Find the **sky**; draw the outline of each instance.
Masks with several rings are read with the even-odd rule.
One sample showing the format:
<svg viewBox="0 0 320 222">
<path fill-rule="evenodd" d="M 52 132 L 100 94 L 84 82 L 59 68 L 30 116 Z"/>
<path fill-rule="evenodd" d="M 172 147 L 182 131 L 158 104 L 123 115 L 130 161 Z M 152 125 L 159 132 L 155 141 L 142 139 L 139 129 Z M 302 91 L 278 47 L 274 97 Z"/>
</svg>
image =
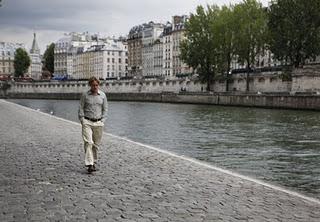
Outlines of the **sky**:
<svg viewBox="0 0 320 222">
<path fill-rule="evenodd" d="M 47 45 L 58 40 L 66 33 L 73 32 L 82 32 L 97 33 L 103 36 L 118 37 L 127 35 L 132 27 L 138 25 L 152 21 L 162 23 L 170 22 L 173 15 L 188 15 L 194 12 L 198 5 L 206 6 L 208 4 L 226 5 L 239 3 L 242 0 L 141 0 L 46 0 L 1 0 L 0 15 L 0 42 L 9 42 L 24 43 L 29 50 L 32 44 L 33 32 L 37 34 L 37 42 L 43 55 Z M 263 5 L 267 6 L 268 0 L 259 0 Z"/>
</svg>

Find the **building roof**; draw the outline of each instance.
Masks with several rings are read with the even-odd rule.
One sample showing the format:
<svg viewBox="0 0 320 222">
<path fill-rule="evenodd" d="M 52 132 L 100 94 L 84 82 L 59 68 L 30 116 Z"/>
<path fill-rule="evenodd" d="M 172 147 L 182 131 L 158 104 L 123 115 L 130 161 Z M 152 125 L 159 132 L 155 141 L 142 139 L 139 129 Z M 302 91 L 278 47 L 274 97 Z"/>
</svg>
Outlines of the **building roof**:
<svg viewBox="0 0 320 222">
<path fill-rule="evenodd" d="M 35 54 L 40 54 L 40 50 L 36 40 L 36 33 L 34 33 L 34 36 L 31 49 L 30 52 L 30 53 Z"/>
</svg>

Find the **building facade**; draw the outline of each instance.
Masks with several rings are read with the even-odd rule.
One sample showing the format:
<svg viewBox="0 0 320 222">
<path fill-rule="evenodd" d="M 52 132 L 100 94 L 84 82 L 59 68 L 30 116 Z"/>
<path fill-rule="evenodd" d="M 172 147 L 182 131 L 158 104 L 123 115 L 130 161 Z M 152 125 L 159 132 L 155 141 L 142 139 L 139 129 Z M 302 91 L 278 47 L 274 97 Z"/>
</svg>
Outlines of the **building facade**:
<svg viewBox="0 0 320 222">
<path fill-rule="evenodd" d="M 171 43 L 172 47 L 171 46 L 172 52 L 172 58 L 171 56 L 172 63 L 171 61 L 172 67 L 172 76 L 176 77 L 183 76 L 187 76 L 192 74 L 192 68 L 191 68 L 185 63 L 181 60 L 180 55 L 181 54 L 180 45 L 183 40 L 186 37 L 184 36 L 185 30 L 185 24 L 188 18 L 185 14 L 181 16 L 173 16 L 172 21 Z"/>
<path fill-rule="evenodd" d="M 157 53 L 153 50 L 155 49 L 154 44 L 159 44 L 158 40 L 160 36 L 163 32 L 163 28 L 164 28 L 163 24 L 157 23 L 149 22 L 147 26 L 146 24 L 142 32 L 143 33 L 142 38 L 142 76 L 147 77 L 151 77 L 156 76 L 155 73 L 155 53 Z M 157 50 L 160 47 L 156 47 Z"/>
<path fill-rule="evenodd" d="M 163 45 L 163 76 L 168 79 L 172 79 L 173 78 L 173 74 L 172 67 L 173 67 L 172 62 L 173 64 L 172 57 L 172 50 L 173 52 L 172 46 L 173 48 L 172 41 L 172 34 L 171 36 L 172 30 L 172 25 L 171 23 L 167 23 L 163 33 L 162 39 Z"/>
<path fill-rule="evenodd" d="M 4 42 L 0 42 L 0 75 L 7 76 L 14 75 L 14 61 L 15 53 L 18 48 L 21 48 L 27 51 L 25 45 L 21 43 L 14 43 Z"/>
<path fill-rule="evenodd" d="M 65 34 L 65 36 L 60 39 L 55 43 L 54 56 L 54 65 L 55 75 L 63 75 L 73 77 L 73 63 L 75 59 L 76 54 L 80 51 L 84 49 L 85 50 L 93 45 L 99 45 L 98 37 L 87 33 L 79 33 L 73 32 L 71 33 Z"/>
<path fill-rule="evenodd" d="M 101 44 L 92 46 L 87 49 L 83 48 L 76 53 L 74 57 L 73 68 L 74 72 L 72 77 L 76 79 L 87 79 L 94 76 L 100 79 L 105 79 L 126 77 L 128 74 L 128 64 L 127 49 L 127 45 L 121 41 L 109 39 Z"/>
<path fill-rule="evenodd" d="M 142 35 L 143 25 L 139 25 L 141 26 L 136 26 L 131 29 L 129 33 L 127 42 L 128 46 L 128 76 L 137 76 L 141 77 L 142 75 Z"/>
<path fill-rule="evenodd" d="M 182 16 L 172 16 L 172 23 L 169 22 L 165 25 L 158 23 L 148 22 L 150 23 L 134 27 L 130 30 L 128 42 L 129 64 L 129 73 L 131 76 L 152 77 L 162 77 L 168 79 L 172 79 L 177 77 L 191 75 L 193 70 L 180 60 L 180 42 L 184 39 L 185 23 L 189 17 L 184 15 Z"/>
</svg>

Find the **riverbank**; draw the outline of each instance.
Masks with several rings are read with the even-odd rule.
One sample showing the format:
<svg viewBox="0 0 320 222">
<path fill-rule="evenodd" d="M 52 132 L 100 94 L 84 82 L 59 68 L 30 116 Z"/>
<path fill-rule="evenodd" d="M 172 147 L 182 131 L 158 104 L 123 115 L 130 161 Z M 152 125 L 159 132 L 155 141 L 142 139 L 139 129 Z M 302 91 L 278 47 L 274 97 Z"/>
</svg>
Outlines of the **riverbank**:
<svg viewBox="0 0 320 222">
<path fill-rule="evenodd" d="M 318 221 L 320 217 L 320 201 L 256 180 L 191 159 L 173 154 L 159 149 L 105 133 L 103 139 L 103 145 L 100 150 L 99 169 L 94 175 L 87 175 L 83 163 L 83 152 L 81 138 L 81 128 L 79 124 L 58 118 L 0 100 L 0 115 L 7 117 L 0 119 L 0 133 L 4 136 L 0 147 L 4 154 L 1 158 L 1 181 L 0 190 L 1 200 L 0 221 L 36 220 L 41 221 L 84 221 L 95 220 L 120 221 L 244 221 Z"/>
<path fill-rule="evenodd" d="M 304 93 L 299 94 L 277 93 L 261 93 L 257 94 L 235 93 L 181 93 L 163 92 L 161 93 L 107 93 L 108 99 L 111 101 L 132 101 L 153 102 L 174 103 L 197 104 L 219 105 L 230 106 L 243 106 L 250 107 L 291 109 L 312 110 L 320 110 L 320 95 Z M 70 99 L 72 100 L 80 98 L 80 93 L 9 93 L 1 98 L 18 99 Z"/>
</svg>

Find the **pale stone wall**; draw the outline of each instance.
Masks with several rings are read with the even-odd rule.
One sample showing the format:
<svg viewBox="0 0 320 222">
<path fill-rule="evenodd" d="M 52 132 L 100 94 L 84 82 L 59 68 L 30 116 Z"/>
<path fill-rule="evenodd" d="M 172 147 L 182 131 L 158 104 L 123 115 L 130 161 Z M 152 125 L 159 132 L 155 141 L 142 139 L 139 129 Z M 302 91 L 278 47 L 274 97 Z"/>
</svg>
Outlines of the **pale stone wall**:
<svg viewBox="0 0 320 222">
<path fill-rule="evenodd" d="M 307 68 L 303 71 L 299 70 L 293 72 L 292 81 L 284 81 L 281 77 L 281 72 L 259 73 L 251 73 L 250 76 L 249 92 L 258 94 L 263 93 L 285 93 L 307 92 L 320 93 L 320 72 L 313 67 L 311 68 Z M 192 92 L 198 92 L 205 91 L 206 85 L 197 80 L 184 79 L 168 80 L 151 79 L 147 80 L 121 80 L 101 81 L 101 89 L 107 92 L 114 93 L 149 93 L 172 92 L 177 93 L 181 91 Z M 20 82 L 12 83 L 12 87 L 8 91 L 20 93 L 80 93 L 88 89 L 87 81 L 67 81 L 65 82 L 38 82 L 24 83 Z M 246 74 L 240 73 L 242 74 L 234 74 L 229 82 L 229 91 L 236 92 L 246 92 Z M 216 80 L 211 87 L 214 92 L 226 92 L 226 80 Z"/>
<path fill-rule="evenodd" d="M 302 69 L 295 70 L 293 73 L 292 83 L 292 87 L 291 91 L 294 92 L 315 92 L 319 93 L 320 91 L 320 64 L 315 64 L 313 65 L 307 65 Z"/>
</svg>

